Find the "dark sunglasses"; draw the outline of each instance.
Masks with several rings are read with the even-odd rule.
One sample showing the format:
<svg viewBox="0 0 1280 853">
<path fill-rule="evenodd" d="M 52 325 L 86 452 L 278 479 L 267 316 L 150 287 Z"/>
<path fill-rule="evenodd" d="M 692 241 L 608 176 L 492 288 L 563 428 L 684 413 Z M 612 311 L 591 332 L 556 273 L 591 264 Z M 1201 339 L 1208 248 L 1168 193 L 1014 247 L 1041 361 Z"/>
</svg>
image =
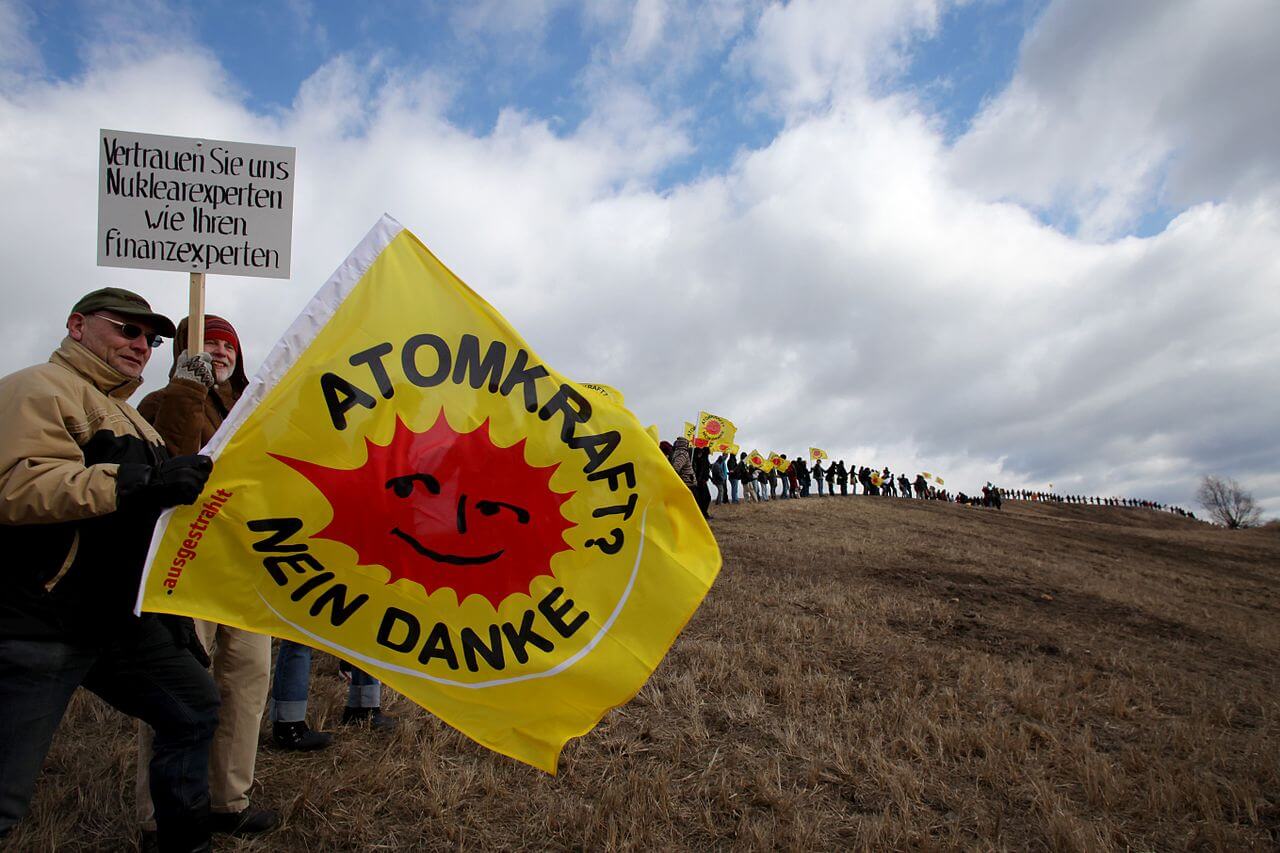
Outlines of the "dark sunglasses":
<svg viewBox="0 0 1280 853">
<path fill-rule="evenodd" d="M 156 333 L 146 334 L 140 326 L 132 323 L 126 323 L 98 314 L 93 314 L 92 316 L 102 319 L 117 326 L 122 336 L 128 340 L 132 340 L 145 335 L 146 341 L 151 348 L 157 348 L 163 341 L 162 335 Z"/>
</svg>

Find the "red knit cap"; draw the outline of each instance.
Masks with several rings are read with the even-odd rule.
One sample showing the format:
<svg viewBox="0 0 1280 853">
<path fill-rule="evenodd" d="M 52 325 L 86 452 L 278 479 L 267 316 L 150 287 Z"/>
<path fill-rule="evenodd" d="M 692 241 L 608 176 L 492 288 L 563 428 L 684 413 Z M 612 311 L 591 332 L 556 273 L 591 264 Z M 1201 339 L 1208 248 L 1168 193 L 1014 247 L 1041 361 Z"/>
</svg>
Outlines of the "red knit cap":
<svg viewBox="0 0 1280 853">
<path fill-rule="evenodd" d="M 220 341 L 233 345 L 238 353 L 241 349 L 237 334 L 231 324 L 224 319 L 215 315 L 205 315 L 205 340 Z"/>
</svg>

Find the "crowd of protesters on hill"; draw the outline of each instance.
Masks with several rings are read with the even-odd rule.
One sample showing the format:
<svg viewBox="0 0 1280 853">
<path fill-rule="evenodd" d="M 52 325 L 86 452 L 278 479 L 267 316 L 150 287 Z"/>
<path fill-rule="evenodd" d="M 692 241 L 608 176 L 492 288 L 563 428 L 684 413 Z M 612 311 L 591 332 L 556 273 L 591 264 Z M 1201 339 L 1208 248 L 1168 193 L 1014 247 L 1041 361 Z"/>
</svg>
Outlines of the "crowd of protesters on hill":
<svg viewBox="0 0 1280 853">
<path fill-rule="evenodd" d="M 1146 508 L 1159 510 L 1194 519 L 1195 514 L 1180 507 L 1143 499 L 1078 495 L 1061 495 L 1054 492 L 1048 492 L 1021 489 L 1017 490 L 1002 490 L 1004 498 L 1040 502 L 1050 502 L 1079 505 Z"/>
<path fill-rule="evenodd" d="M 966 505 L 1001 509 L 1005 500 L 1018 500 L 1123 507 L 1140 507 L 1167 511 L 1194 519 L 1194 513 L 1153 501 L 1128 498 L 1068 495 L 1020 489 L 1006 489 L 986 483 L 978 494 L 953 493 L 930 482 L 923 472 L 912 478 L 903 473 L 894 474 L 887 465 L 879 470 L 839 460 L 816 459 L 809 462 L 798 456 L 789 459 L 785 454 L 780 455 L 783 465 L 766 468 L 751 463 L 746 452 L 738 454 L 722 453 L 713 458 L 708 447 L 695 447 L 683 436 L 672 442 L 660 441 L 660 447 L 693 495 L 704 517 L 710 518 L 711 505 L 766 502 L 770 500 L 830 496 L 864 495 L 950 502 Z"/>
</svg>

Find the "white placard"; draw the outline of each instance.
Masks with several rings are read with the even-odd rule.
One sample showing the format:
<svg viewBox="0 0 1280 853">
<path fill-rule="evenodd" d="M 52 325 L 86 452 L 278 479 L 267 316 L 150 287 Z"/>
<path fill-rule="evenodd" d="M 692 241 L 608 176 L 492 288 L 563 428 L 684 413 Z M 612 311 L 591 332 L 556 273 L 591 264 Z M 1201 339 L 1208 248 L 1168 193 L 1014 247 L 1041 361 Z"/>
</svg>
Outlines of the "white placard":
<svg viewBox="0 0 1280 853">
<path fill-rule="evenodd" d="M 100 136 L 99 202 L 97 264 L 103 266 L 280 278 L 289 278 L 295 149 L 290 147 L 136 133 L 102 129 Z"/>
</svg>

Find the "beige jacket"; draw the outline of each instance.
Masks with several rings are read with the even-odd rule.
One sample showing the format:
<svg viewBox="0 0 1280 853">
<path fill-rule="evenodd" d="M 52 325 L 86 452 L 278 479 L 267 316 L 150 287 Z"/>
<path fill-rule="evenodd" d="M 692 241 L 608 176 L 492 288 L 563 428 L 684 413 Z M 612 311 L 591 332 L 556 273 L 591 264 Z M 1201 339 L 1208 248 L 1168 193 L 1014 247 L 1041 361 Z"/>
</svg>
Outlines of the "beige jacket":
<svg viewBox="0 0 1280 853">
<path fill-rule="evenodd" d="M 6 570 L 12 594 L 0 600 L 0 636 L 40 636 L 88 631 L 129 616 L 158 509 L 119 504 L 148 480 L 152 466 L 169 457 L 157 432 L 125 401 L 142 382 L 120 374 L 80 344 L 66 337 L 47 363 L 30 367 L 0 379 L 0 553 L 23 555 Z"/>
</svg>

